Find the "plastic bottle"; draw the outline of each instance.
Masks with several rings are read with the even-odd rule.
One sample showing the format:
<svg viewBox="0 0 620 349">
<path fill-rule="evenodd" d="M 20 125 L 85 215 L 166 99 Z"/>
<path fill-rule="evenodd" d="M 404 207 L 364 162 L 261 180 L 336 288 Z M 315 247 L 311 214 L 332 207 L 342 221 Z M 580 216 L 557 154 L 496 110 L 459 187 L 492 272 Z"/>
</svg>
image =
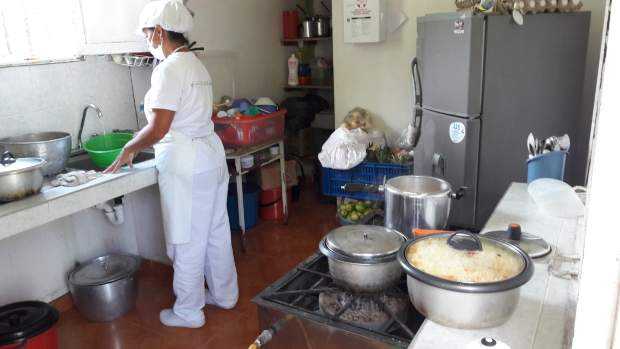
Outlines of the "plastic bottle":
<svg viewBox="0 0 620 349">
<path fill-rule="evenodd" d="M 547 3 L 547 12 L 551 12 L 549 13 L 556 12 L 558 9 L 557 5 L 557 0 L 548 0 Z"/>
<path fill-rule="evenodd" d="M 299 59 L 294 55 L 296 54 L 292 54 L 288 61 L 288 67 L 289 71 L 288 84 L 290 86 L 298 86 L 299 84 L 299 74 L 298 76 L 299 68 Z"/>
</svg>

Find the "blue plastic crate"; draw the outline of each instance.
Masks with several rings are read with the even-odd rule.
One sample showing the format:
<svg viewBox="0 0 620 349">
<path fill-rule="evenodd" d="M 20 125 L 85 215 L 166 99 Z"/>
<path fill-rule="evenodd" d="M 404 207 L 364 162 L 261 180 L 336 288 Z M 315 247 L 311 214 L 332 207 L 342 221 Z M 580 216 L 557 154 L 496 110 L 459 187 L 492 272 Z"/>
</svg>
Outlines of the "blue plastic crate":
<svg viewBox="0 0 620 349">
<path fill-rule="evenodd" d="M 361 192 L 355 193 L 346 192 L 341 189 L 343 185 L 348 183 L 365 184 L 373 184 L 378 185 L 383 184 L 384 179 L 413 174 L 412 165 L 407 165 L 380 163 L 364 162 L 351 170 L 337 170 L 326 168 L 322 168 L 322 194 L 328 196 L 345 197 L 360 200 L 371 200 L 378 201 L 383 200 L 383 194 Z"/>
</svg>

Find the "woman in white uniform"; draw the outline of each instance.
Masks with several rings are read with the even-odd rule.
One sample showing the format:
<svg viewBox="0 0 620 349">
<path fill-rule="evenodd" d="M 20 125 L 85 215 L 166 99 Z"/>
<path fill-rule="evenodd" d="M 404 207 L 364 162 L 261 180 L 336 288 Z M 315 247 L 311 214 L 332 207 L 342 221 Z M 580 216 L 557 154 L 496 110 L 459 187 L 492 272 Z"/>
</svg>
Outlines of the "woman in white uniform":
<svg viewBox="0 0 620 349">
<path fill-rule="evenodd" d="M 206 303 L 229 309 L 235 306 L 238 299 L 237 275 L 232 251 L 230 230 L 226 205 L 229 176 L 223 145 L 214 131 L 214 125 L 211 120 L 213 99 L 211 76 L 201 62 L 187 47 L 187 41 L 183 34 L 191 30 L 193 23 L 192 16 L 181 0 L 159 0 L 148 3 L 140 15 L 140 30 L 146 37 L 150 50 L 161 62 L 152 72 L 151 87 L 145 98 L 145 108 L 148 124 L 125 147 L 117 159 L 105 172 L 117 172 L 124 165 L 131 165 L 134 155 L 147 147 L 154 146 L 166 241 L 167 253 L 173 263 L 174 271 L 173 288 L 176 298 L 173 308 L 161 310 L 160 321 L 167 326 L 198 328 L 204 326 L 205 318 L 202 309 Z M 205 291 L 205 279 L 210 290 Z"/>
</svg>

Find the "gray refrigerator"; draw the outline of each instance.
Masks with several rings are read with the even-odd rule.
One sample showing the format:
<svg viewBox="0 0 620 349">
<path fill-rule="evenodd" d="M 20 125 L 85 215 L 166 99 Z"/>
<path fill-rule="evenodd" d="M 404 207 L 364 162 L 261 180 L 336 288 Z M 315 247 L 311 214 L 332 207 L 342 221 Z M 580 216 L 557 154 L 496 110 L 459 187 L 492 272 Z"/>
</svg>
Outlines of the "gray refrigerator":
<svg viewBox="0 0 620 349">
<path fill-rule="evenodd" d="M 585 159 L 589 141 L 589 133 L 579 129 L 584 119 L 592 117 L 581 113 L 585 64 L 590 16 L 588 12 L 527 15 L 523 27 L 514 23 L 510 16 L 453 13 L 428 15 L 417 19 L 418 38 L 417 55 L 412 64 L 415 92 L 415 108 L 414 123 L 419 130 L 414 156 L 414 173 L 447 179 L 455 189 L 463 188 L 464 196 L 453 203 L 449 222 L 451 226 L 481 229 L 511 182 L 526 182 L 526 138 L 530 132 L 539 137 L 567 134 L 571 137 L 571 152 L 568 157 L 565 180 L 573 184 L 583 183 L 586 164 L 571 162 L 571 159 Z"/>
</svg>

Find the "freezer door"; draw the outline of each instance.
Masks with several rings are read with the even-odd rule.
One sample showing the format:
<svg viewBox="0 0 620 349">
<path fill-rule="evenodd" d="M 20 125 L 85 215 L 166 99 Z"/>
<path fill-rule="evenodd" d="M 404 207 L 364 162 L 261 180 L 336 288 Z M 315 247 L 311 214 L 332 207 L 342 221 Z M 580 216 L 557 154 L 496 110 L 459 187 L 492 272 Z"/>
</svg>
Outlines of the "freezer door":
<svg viewBox="0 0 620 349">
<path fill-rule="evenodd" d="M 451 14 L 436 14 L 419 17 L 417 23 L 418 32 L 417 55 L 420 67 L 422 104 L 424 108 L 452 115 L 467 117 L 476 117 L 481 114 L 482 80 L 484 60 L 484 49 L 485 21 L 484 16 L 475 16 L 453 13 Z"/>
<path fill-rule="evenodd" d="M 452 186 L 455 191 L 461 188 L 465 188 L 464 195 L 460 200 L 453 200 L 449 222 L 451 226 L 466 228 L 475 228 L 475 209 L 477 190 L 477 182 L 478 160 L 480 129 L 480 119 L 474 119 L 449 116 L 424 109 L 422 117 L 421 137 L 414 154 L 414 174 L 438 177 L 447 180 Z"/>
</svg>

